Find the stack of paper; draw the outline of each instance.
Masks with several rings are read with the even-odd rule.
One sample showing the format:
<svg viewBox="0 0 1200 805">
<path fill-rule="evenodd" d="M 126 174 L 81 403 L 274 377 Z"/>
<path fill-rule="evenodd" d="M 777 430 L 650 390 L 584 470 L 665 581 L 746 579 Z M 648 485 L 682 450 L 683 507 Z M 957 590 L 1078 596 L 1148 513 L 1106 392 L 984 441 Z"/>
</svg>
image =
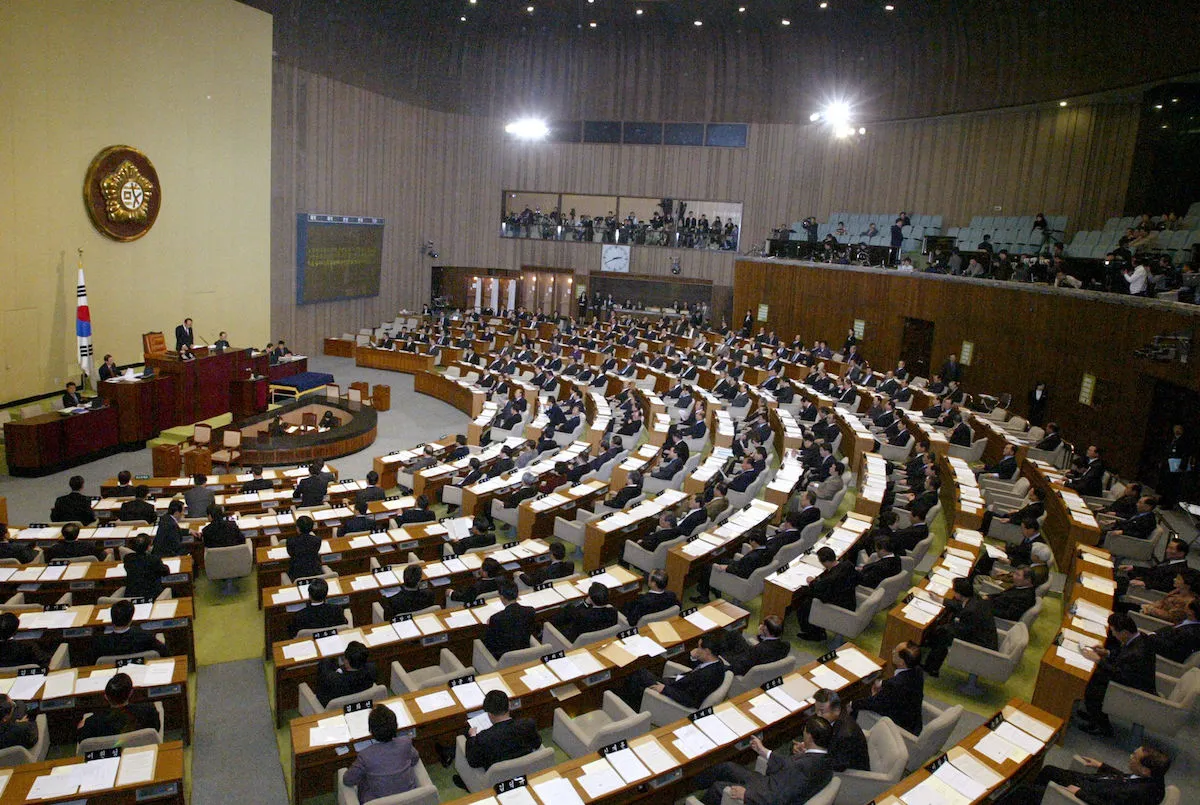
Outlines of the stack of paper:
<svg viewBox="0 0 1200 805">
<path fill-rule="evenodd" d="M 344 715 L 339 714 L 322 719 L 310 728 L 309 741 L 310 746 L 321 746 L 348 743 L 351 738 L 350 731 Z"/>
<path fill-rule="evenodd" d="M 693 759 L 717 747 L 708 736 L 692 723 L 676 729 L 673 733 L 675 737 L 674 744 L 677 749 L 689 759 Z"/>
</svg>

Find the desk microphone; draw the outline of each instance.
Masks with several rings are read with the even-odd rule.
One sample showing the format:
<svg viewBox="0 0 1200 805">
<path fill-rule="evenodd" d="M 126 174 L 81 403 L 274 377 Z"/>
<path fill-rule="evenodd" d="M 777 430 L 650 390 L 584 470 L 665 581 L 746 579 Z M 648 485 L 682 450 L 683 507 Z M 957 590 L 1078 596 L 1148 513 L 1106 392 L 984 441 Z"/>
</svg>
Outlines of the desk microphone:
<svg viewBox="0 0 1200 805">
<path fill-rule="evenodd" d="M 211 345 L 209 341 L 208 340 L 204 338 L 202 334 L 196 333 L 196 334 L 204 343 L 207 346 Z"/>
</svg>

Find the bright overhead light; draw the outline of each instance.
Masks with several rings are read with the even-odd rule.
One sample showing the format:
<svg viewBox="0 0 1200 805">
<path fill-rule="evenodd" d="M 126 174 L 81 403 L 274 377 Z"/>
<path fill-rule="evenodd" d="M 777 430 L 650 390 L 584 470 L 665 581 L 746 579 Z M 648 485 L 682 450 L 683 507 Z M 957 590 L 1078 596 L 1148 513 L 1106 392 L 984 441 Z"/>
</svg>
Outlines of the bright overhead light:
<svg viewBox="0 0 1200 805">
<path fill-rule="evenodd" d="M 841 101 L 828 104 L 823 111 L 822 115 L 824 119 L 837 128 L 844 128 L 849 124 L 851 116 L 851 111 L 848 103 Z"/>
<path fill-rule="evenodd" d="M 527 13 L 533 13 L 535 9 L 534 10 L 534 6 L 531 5 L 526 8 Z"/>
<path fill-rule="evenodd" d="M 887 4 L 884 6 L 884 10 L 890 12 L 895 10 L 895 6 L 891 4 Z"/>
<path fill-rule="evenodd" d="M 828 7 L 828 2 L 820 2 L 819 4 L 819 8 L 822 9 L 827 9 Z"/>
<path fill-rule="evenodd" d="M 460 16 L 460 22 L 465 22 L 467 21 L 467 17 L 464 15 Z"/>
<path fill-rule="evenodd" d="M 475 5 L 477 2 L 477 0 L 469 0 L 469 2 L 471 5 Z"/>
<path fill-rule="evenodd" d="M 1177 103 L 1179 102 L 1179 98 L 1172 98 L 1171 101 L 1173 103 Z"/>
<path fill-rule="evenodd" d="M 636 9 L 635 14 L 641 16 L 639 15 L 643 15 L 644 12 L 643 9 L 638 8 L 640 9 Z"/>
<path fill-rule="evenodd" d="M 1064 100 L 1059 102 L 1059 107 L 1064 107 L 1068 106 L 1068 101 Z"/>
<path fill-rule="evenodd" d="M 809 117 L 810 122 L 816 122 L 822 119 L 822 112 L 813 112 Z"/>
<path fill-rule="evenodd" d="M 1159 110 L 1163 109 L 1163 105 L 1161 104 L 1157 104 L 1153 107 L 1157 110 Z"/>
<path fill-rule="evenodd" d="M 740 14 L 741 13 L 745 13 L 747 7 L 743 6 L 739 6 L 738 10 Z"/>
<path fill-rule="evenodd" d="M 593 21 L 589 23 L 589 27 L 593 29 L 597 27 L 597 23 Z"/>
<path fill-rule="evenodd" d="M 703 21 L 698 19 L 696 20 L 695 20 L 693 24 L 697 27 L 701 27 L 703 25 Z"/>
<path fill-rule="evenodd" d="M 861 135 L 865 135 L 866 131 L 866 127 L 860 127 L 857 132 Z"/>
<path fill-rule="evenodd" d="M 785 26 L 790 26 L 790 23 L 791 24 L 789 19 L 785 18 L 781 20 L 781 25 Z"/>
<path fill-rule="evenodd" d="M 545 121 L 533 118 L 526 118 L 511 122 L 504 127 L 506 132 L 520 139 L 532 140 L 545 138 L 549 134 L 549 129 Z"/>
</svg>

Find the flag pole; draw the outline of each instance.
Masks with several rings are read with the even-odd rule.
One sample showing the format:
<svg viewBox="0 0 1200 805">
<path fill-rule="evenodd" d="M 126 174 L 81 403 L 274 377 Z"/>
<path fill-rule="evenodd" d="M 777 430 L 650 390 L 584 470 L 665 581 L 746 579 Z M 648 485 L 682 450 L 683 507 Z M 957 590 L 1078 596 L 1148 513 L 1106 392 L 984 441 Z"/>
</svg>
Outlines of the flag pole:
<svg viewBox="0 0 1200 805">
<path fill-rule="evenodd" d="M 90 309 L 88 303 L 83 266 L 83 247 L 77 247 L 77 267 L 78 271 L 77 288 L 77 305 L 76 330 L 80 371 L 80 389 L 92 390 L 92 377 L 93 351 Z"/>
</svg>

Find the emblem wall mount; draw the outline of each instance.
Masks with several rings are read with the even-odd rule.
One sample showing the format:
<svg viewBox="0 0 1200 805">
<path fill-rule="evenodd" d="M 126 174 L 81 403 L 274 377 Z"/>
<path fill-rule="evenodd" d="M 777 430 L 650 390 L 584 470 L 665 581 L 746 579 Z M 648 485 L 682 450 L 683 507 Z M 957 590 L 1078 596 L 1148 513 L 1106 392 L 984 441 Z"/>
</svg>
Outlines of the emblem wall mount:
<svg viewBox="0 0 1200 805">
<path fill-rule="evenodd" d="M 100 233 L 114 240 L 125 242 L 136 240 L 146 234 L 155 222 L 161 206 L 162 193 L 157 172 L 145 154 L 131 146 L 117 145 L 103 149 L 95 156 L 87 170 L 83 190 L 84 203 L 92 223 Z"/>
</svg>

